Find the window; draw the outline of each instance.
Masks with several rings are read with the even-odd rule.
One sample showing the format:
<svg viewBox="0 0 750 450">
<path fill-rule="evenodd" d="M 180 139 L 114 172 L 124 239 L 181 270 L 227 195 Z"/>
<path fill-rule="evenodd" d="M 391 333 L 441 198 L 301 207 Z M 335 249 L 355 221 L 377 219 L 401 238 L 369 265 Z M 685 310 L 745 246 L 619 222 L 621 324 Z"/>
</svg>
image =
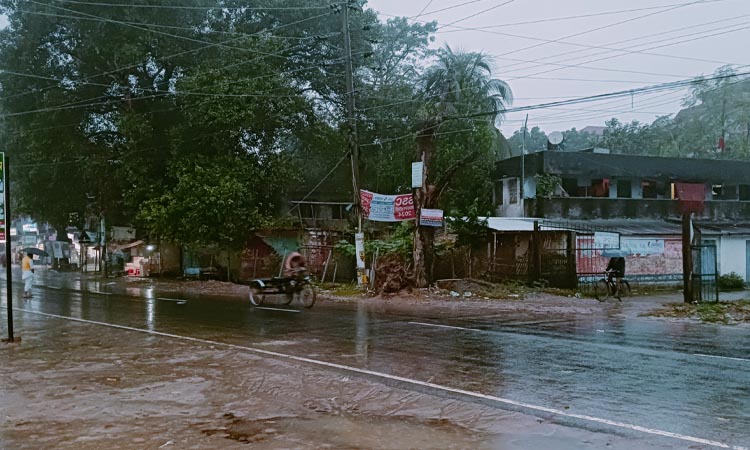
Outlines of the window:
<svg viewBox="0 0 750 450">
<path fill-rule="evenodd" d="M 496 182 L 495 187 L 494 194 L 495 192 L 495 198 L 498 205 L 503 205 L 504 203 L 504 181 L 501 180 Z"/>
<path fill-rule="evenodd" d="M 632 198 L 632 185 L 631 180 L 619 179 L 617 182 L 617 198 Z"/>
<path fill-rule="evenodd" d="M 565 192 L 570 196 L 577 196 L 578 190 L 577 179 L 573 178 L 562 178 L 562 187 Z"/>
<path fill-rule="evenodd" d="M 750 185 L 739 185 L 739 200 L 744 201 L 750 201 Z"/>
<path fill-rule="evenodd" d="M 654 199 L 658 197 L 658 191 L 655 183 L 650 181 L 642 181 L 642 198 L 650 198 Z"/>
<path fill-rule="evenodd" d="M 509 180 L 508 184 L 509 198 L 509 204 L 515 204 L 519 202 L 518 179 L 514 178 Z"/>
</svg>

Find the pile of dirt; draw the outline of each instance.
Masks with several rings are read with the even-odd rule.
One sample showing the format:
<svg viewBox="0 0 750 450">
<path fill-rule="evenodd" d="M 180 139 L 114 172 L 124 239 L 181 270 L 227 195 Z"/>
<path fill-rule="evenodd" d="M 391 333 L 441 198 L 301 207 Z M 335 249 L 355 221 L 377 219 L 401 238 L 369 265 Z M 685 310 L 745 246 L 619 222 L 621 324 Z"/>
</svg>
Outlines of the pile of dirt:
<svg viewBox="0 0 750 450">
<path fill-rule="evenodd" d="M 413 285 L 413 279 L 408 273 L 405 260 L 401 255 L 395 254 L 388 254 L 378 259 L 376 270 L 375 287 L 378 292 L 385 293 L 396 293 Z"/>
<path fill-rule="evenodd" d="M 435 282 L 439 293 L 446 296 L 457 297 L 476 297 L 492 299 L 515 299 L 522 298 L 529 291 L 525 286 L 518 284 L 502 284 L 492 283 L 484 280 L 470 279 L 446 279 Z"/>
</svg>

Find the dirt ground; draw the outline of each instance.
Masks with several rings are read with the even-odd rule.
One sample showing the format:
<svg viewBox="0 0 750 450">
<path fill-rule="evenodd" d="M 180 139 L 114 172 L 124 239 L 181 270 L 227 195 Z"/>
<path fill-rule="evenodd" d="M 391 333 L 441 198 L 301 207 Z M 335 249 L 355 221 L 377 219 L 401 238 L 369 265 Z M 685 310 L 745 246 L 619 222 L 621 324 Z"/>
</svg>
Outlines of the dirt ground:
<svg viewBox="0 0 750 450">
<path fill-rule="evenodd" d="M 553 293 L 544 291 L 537 291 L 518 286 L 508 287 L 463 280 L 449 285 L 448 289 L 438 288 L 405 290 L 395 294 L 356 293 L 355 289 L 350 286 L 339 287 L 325 286 L 318 290 L 318 302 L 352 304 L 359 302 L 367 303 L 375 312 L 428 314 L 435 317 L 447 316 L 451 317 L 514 311 L 526 315 L 587 314 L 600 313 L 604 305 L 593 299 L 574 292 Z M 153 288 L 162 294 L 219 296 L 235 298 L 241 301 L 247 301 L 248 287 L 233 283 L 217 281 L 189 281 L 162 279 L 128 279 L 117 279 L 117 283 L 132 287 Z M 665 299 L 647 304 L 637 301 L 638 297 L 630 298 L 628 310 L 635 310 L 629 315 L 636 316 L 669 300 Z"/>
</svg>

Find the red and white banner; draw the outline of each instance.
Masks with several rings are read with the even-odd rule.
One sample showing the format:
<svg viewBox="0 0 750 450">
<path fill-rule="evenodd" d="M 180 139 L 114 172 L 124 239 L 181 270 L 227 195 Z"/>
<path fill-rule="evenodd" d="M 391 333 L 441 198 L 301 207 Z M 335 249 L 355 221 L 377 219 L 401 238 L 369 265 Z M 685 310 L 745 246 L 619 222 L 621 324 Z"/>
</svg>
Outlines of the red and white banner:
<svg viewBox="0 0 750 450">
<path fill-rule="evenodd" d="M 360 196 L 364 217 L 372 221 L 389 222 L 395 222 L 415 219 L 416 215 L 414 207 L 413 194 L 391 195 L 387 195 L 379 194 L 364 190 L 360 190 Z"/>
</svg>

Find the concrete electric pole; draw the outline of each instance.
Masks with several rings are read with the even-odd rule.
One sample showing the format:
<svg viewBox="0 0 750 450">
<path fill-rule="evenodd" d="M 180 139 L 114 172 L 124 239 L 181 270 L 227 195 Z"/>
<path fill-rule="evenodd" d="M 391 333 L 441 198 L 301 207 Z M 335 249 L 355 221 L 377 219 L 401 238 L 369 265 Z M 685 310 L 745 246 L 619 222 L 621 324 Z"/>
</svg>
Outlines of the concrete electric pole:
<svg viewBox="0 0 750 450">
<path fill-rule="evenodd" d="M 356 120 L 351 47 L 349 17 L 350 0 L 343 5 L 342 24 L 342 30 L 344 41 L 345 74 L 346 94 L 346 106 L 348 122 L 348 144 L 351 161 L 352 181 L 354 208 L 358 221 L 357 233 L 355 235 L 356 258 L 357 268 L 357 284 L 360 289 L 364 289 L 367 285 L 365 273 L 364 244 L 364 234 L 362 230 L 362 212 L 359 188 L 360 175 L 359 170 L 359 152 Z"/>
</svg>

